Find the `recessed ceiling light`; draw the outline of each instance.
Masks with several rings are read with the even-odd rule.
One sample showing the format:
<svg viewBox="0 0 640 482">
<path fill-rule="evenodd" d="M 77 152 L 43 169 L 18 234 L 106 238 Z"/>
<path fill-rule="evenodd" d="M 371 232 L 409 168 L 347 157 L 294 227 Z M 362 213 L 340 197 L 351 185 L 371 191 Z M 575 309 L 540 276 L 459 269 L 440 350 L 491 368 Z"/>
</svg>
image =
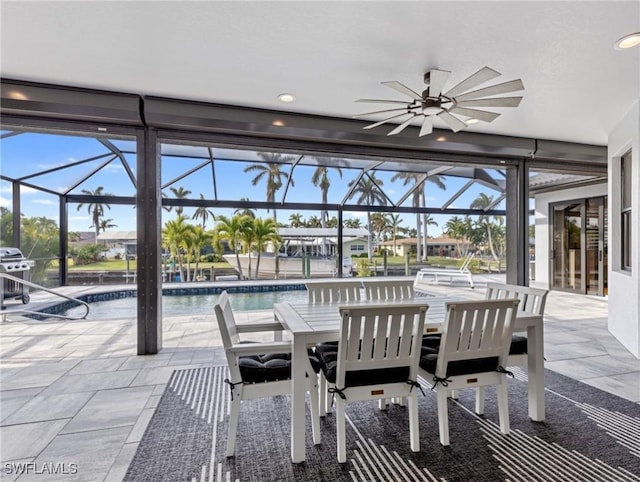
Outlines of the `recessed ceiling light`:
<svg viewBox="0 0 640 482">
<path fill-rule="evenodd" d="M 285 125 L 283 121 L 278 119 L 272 122 L 272 125 L 275 126 L 281 127 Z"/>
<path fill-rule="evenodd" d="M 436 138 L 436 141 L 443 142 L 447 140 L 447 137 L 445 136 L 440 136 Z"/>
<path fill-rule="evenodd" d="M 292 94 L 287 93 L 283 93 L 278 96 L 278 98 L 281 102 L 290 103 L 295 101 L 296 99 L 296 97 Z"/>
<path fill-rule="evenodd" d="M 613 45 L 616 50 L 622 50 L 634 47 L 640 44 L 640 32 L 636 32 L 625 36 L 620 39 Z"/>
</svg>

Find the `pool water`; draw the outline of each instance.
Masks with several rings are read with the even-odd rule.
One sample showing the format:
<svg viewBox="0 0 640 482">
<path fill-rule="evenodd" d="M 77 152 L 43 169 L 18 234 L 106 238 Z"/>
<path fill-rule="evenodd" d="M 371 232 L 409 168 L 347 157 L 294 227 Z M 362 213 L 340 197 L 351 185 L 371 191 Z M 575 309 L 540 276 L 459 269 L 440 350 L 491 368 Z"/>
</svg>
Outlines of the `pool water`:
<svg viewBox="0 0 640 482">
<path fill-rule="evenodd" d="M 286 301 L 295 302 L 307 302 L 307 290 L 294 290 L 292 291 L 282 291 L 247 293 L 228 293 L 233 310 L 242 311 L 263 310 L 272 309 L 274 303 Z M 162 296 L 162 310 L 163 316 L 201 315 L 214 314 L 214 307 L 219 295 L 175 295 L 175 296 Z M 137 297 L 128 297 L 106 301 L 89 303 L 90 309 L 87 319 L 103 319 L 135 317 L 137 309 Z M 84 308 L 79 307 L 68 310 L 66 314 L 73 317 L 80 316 L 84 313 Z"/>
</svg>

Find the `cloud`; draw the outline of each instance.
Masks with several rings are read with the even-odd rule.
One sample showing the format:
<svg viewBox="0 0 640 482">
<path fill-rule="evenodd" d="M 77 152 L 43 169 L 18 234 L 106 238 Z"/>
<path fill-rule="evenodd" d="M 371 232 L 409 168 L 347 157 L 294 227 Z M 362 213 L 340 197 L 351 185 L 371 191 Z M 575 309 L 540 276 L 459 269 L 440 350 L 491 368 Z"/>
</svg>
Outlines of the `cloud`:
<svg viewBox="0 0 640 482">
<path fill-rule="evenodd" d="M 355 212 L 345 212 L 346 215 L 349 215 L 353 217 L 364 218 L 366 218 L 367 214 L 366 212 L 362 211 L 359 211 Z"/>
<path fill-rule="evenodd" d="M 0 207 L 4 207 L 7 208 L 11 206 L 11 202 L 7 199 L 3 197 L 0 196 Z"/>
<path fill-rule="evenodd" d="M 41 193 L 42 191 L 26 186 L 21 186 L 21 190 L 20 188 L 21 195 L 29 195 L 35 193 Z M 3 183 L 1 184 L 0 185 L 0 193 L 12 193 L 12 188 L 10 184 L 8 183 Z"/>
<path fill-rule="evenodd" d="M 88 216 L 70 216 L 69 219 L 69 221 L 87 221 L 91 222 L 92 221 L 90 217 Z"/>
<path fill-rule="evenodd" d="M 31 201 L 35 204 L 48 205 L 58 205 L 58 203 L 52 200 L 48 199 L 35 199 Z"/>
</svg>

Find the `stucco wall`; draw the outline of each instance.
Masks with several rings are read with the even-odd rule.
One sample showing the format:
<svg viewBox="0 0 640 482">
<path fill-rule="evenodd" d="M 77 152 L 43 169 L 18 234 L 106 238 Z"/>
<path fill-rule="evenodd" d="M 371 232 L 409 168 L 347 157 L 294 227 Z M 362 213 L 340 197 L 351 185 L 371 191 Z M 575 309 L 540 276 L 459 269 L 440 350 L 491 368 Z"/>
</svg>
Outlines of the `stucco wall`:
<svg viewBox="0 0 640 482">
<path fill-rule="evenodd" d="M 550 238 L 551 232 L 549 224 L 550 218 L 549 205 L 557 202 L 602 196 L 607 196 L 607 183 L 600 184 L 545 193 L 536 195 L 535 202 L 535 251 L 536 255 L 535 264 L 535 275 L 536 285 L 540 284 L 548 289 L 551 287 L 550 259 L 551 246 L 551 242 Z"/>
<path fill-rule="evenodd" d="M 609 136 L 608 145 L 609 165 L 608 169 L 609 185 L 609 280 L 608 327 L 610 332 L 637 357 L 640 358 L 640 190 L 640 99 L 634 105 Z M 632 206 L 633 220 L 632 231 L 631 272 L 620 271 L 620 181 L 620 157 L 630 149 L 632 150 Z"/>
</svg>

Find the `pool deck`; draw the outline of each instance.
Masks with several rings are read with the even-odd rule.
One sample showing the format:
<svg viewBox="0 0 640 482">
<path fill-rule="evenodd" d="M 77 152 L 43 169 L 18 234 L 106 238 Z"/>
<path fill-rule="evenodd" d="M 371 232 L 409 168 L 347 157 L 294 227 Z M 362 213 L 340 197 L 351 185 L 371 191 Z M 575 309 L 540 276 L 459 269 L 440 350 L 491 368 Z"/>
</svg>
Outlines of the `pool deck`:
<svg viewBox="0 0 640 482">
<path fill-rule="evenodd" d="M 78 463 L 77 480 L 121 481 L 173 370 L 226 364 L 213 313 L 204 315 L 165 317 L 163 321 L 163 348 L 158 355 L 136 356 L 136 313 L 130 317 L 110 320 L 76 321 L 53 319 L 38 321 L 7 312 L 7 320 L 0 323 L 0 460 L 4 468 L 6 462 Z M 545 351 L 547 368 L 640 404 L 640 361 L 628 352 L 607 330 L 607 299 L 559 292 L 549 293 L 545 317 Z M 474 299 L 483 298 L 487 281 L 505 281 L 500 275 L 474 276 L 477 288 L 471 289 L 462 284 L 432 285 L 433 295 L 459 296 Z M 93 294 L 115 289 L 131 290 L 131 283 L 115 286 L 64 287 L 60 291 L 66 294 Z M 271 311 L 237 313 L 238 322 L 271 318 Z M 35 292 L 28 307 L 33 308 L 52 301 L 42 294 Z M 208 283 L 217 286 L 238 285 L 244 281 Z M 19 480 L 37 480 L 38 476 L 31 473 L 31 478 L 23 476 Z M 16 480 L 3 472 L 1 480 Z M 164 286 L 184 287 L 179 282 Z M 284 280 L 282 284 L 291 284 L 294 280 Z"/>
</svg>

